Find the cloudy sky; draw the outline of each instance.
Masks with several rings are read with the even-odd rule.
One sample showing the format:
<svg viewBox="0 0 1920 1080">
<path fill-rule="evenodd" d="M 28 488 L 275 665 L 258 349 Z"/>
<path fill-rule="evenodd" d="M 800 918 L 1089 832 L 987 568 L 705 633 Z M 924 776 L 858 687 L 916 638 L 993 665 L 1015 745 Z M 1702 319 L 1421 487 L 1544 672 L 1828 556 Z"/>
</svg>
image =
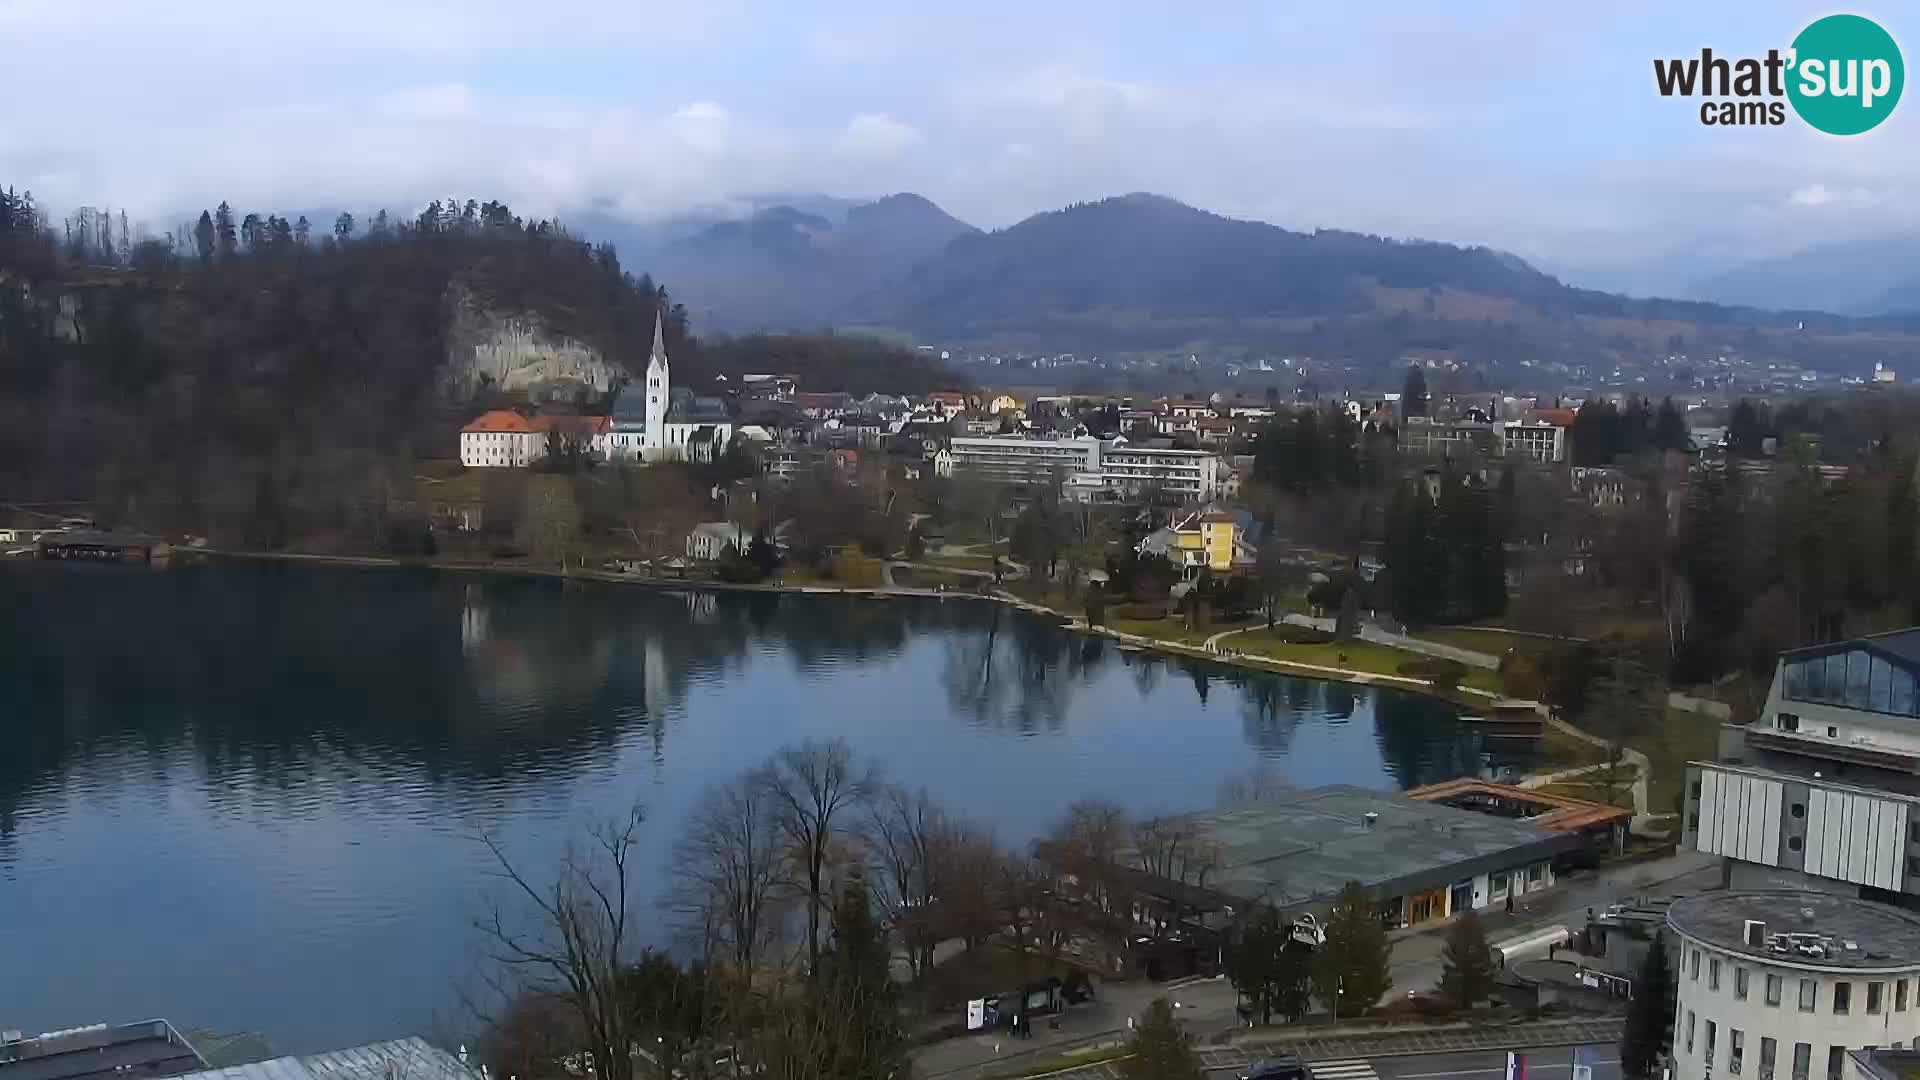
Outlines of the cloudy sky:
<svg viewBox="0 0 1920 1080">
<path fill-rule="evenodd" d="M 445 193 L 503 198 L 523 212 L 561 214 L 602 203 L 637 221 L 754 192 L 793 190 L 860 196 L 915 190 L 979 226 L 1002 226 L 1068 202 L 1141 189 L 1292 227 L 1329 226 L 1508 247 L 1582 282 L 1659 288 L 1725 262 L 1920 224 L 1920 102 L 1907 102 L 1873 134 L 1827 138 L 1802 126 L 1725 130 L 1700 126 L 1695 106 L 1653 93 L 1652 57 L 1764 53 L 1829 8 L 1783 0 L 1632 0 L 1582 5 L 1495 0 L 1150 4 L 1124 0 L 800 3 L 735 0 L 463 0 L 459 5 L 391 0 L 0 0 L 0 182 L 34 190 L 48 206 L 121 206 L 163 228 L 182 210 L 226 199 L 243 208 L 416 206 Z M 1920 10 L 1879 0 L 1861 9 L 1908 43 L 1920 42 Z"/>
</svg>

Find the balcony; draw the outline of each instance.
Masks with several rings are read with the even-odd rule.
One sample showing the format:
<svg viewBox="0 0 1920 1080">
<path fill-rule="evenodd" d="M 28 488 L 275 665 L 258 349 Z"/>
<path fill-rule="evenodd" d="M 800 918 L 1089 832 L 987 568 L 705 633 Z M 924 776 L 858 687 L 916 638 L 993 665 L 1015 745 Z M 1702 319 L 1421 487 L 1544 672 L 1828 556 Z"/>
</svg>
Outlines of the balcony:
<svg viewBox="0 0 1920 1080">
<path fill-rule="evenodd" d="M 1778 752 L 1815 757 L 1907 773 L 1920 774 L 1920 749 L 1910 750 L 1878 744 L 1827 738 L 1822 736 L 1754 726 L 1746 729 L 1746 741 L 1750 746 Z"/>
</svg>

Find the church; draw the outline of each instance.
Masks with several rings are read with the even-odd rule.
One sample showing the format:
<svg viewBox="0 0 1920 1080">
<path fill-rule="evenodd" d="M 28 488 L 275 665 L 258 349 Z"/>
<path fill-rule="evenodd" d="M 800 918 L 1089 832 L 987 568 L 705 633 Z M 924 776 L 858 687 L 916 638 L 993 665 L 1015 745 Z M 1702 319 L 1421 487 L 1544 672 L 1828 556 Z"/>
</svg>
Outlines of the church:
<svg viewBox="0 0 1920 1080">
<path fill-rule="evenodd" d="M 697 396 L 688 388 L 672 389 L 661 316 L 657 310 L 652 347 L 643 383 L 621 387 L 611 409 L 611 429 L 606 441 L 610 461 L 711 461 L 725 453 L 735 435 L 735 424 L 724 399 Z"/>
</svg>

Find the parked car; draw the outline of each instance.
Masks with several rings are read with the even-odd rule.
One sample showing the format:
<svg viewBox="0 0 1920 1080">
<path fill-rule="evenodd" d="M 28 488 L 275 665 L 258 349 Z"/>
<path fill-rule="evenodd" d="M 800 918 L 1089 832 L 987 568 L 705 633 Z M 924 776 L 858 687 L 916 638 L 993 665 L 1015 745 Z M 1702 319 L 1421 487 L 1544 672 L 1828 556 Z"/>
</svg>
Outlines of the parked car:
<svg viewBox="0 0 1920 1080">
<path fill-rule="evenodd" d="M 1250 1065 L 1247 1071 L 1241 1074 L 1240 1080 L 1313 1080 L 1313 1073 L 1297 1055 L 1283 1053 L 1256 1061 Z"/>
</svg>

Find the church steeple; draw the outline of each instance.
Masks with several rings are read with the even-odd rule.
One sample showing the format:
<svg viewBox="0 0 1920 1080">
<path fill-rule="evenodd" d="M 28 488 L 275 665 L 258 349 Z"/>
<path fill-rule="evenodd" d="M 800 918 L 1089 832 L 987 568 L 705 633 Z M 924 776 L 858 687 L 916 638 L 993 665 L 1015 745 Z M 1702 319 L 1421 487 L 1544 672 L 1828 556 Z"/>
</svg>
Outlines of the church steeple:
<svg viewBox="0 0 1920 1080">
<path fill-rule="evenodd" d="M 664 341 L 663 319 L 661 311 L 656 307 L 652 347 L 649 358 L 650 362 L 656 360 L 664 363 L 666 359 L 666 351 Z"/>
<path fill-rule="evenodd" d="M 665 347 L 662 313 L 656 308 L 654 337 L 646 373 L 645 404 L 646 428 L 643 439 L 643 448 L 657 453 L 666 447 L 666 419 L 670 387 L 670 369 Z"/>
</svg>

